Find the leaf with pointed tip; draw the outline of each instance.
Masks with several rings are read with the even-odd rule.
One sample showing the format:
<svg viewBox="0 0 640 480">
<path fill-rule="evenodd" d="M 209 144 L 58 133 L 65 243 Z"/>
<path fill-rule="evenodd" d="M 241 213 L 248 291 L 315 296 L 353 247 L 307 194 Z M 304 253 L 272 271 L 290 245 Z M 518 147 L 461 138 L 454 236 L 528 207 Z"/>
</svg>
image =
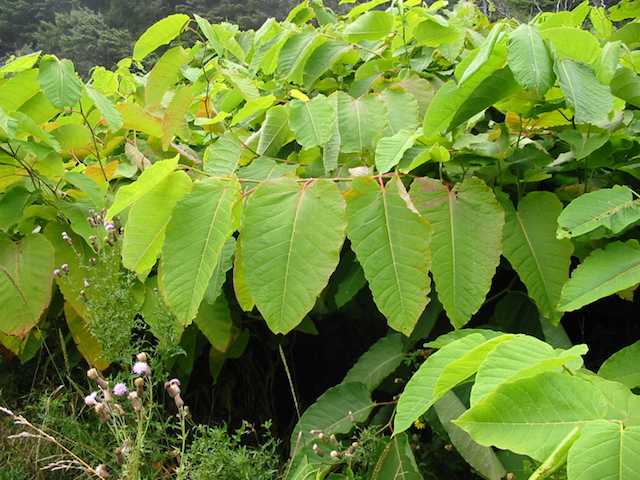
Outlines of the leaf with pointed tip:
<svg viewBox="0 0 640 480">
<path fill-rule="evenodd" d="M 530 377 L 546 371 L 556 370 L 581 355 L 587 354 L 587 345 L 577 345 L 568 350 L 555 351 L 549 344 L 531 336 L 518 335 L 502 343 L 489 353 L 478 370 L 475 383 L 472 388 L 470 400 L 471 405 L 477 404 L 500 384 L 513 381 L 519 378 Z"/>
<path fill-rule="evenodd" d="M 15 243 L 7 237 L 0 238 L 0 308 L 4 314 L 0 327 L 3 334 L 12 336 L 16 336 L 24 339 L 29 331 L 36 326 L 48 304 L 51 296 L 54 264 L 54 250 L 50 242 L 42 234 L 32 234 L 22 239 L 19 243 Z"/>
<path fill-rule="evenodd" d="M 616 185 L 612 188 L 602 189 L 582 195 L 567 205 L 558 218 L 557 238 L 571 238 L 588 233 L 600 227 L 605 227 L 613 233 L 618 234 L 630 225 L 640 219 L 640 201 L 634 199 L 634 194 L 627 186 Z"/>
<path fill-rule="evenodd" d="M 546 372 L 536 375 L 501 384 L 480 402 L 472 407 L 453 422 L 468 432 L 475 441 L 484 445 L 491 445 L 529 456 L 540 462 L 549 456 L 557 445 L 577 426 L 583 426 L 594 420 L 603 419 L 607 409 L 605 399 L 595 387 L 588 382 L 565 373 Z"/>
<path fill-rule="evenodd" d="M 222 179 L 213 177 L 205 179 L 195 184 L 192 190 L 179 200 L 174 208 L 172 216 L 166 229 L 166 236 L 162 251 L 162 283 L 165 297 L 179 321 L 184 325 L 188 325 L 196 315 L 217 264 L 220 253 L 226 241 L 239 226 L 242 202 L 241 202 L 240 185 L 236 177 Z"/>
<path fill-rule="evenodd" d="M 191 181 L 188 175 L 183 171 L 175 171 L 164 177 L 134 203 L 129 212 L 125 229 L 122 250 L 122 262 L 125 267 L 138 273 L 148 272 L 155 264 L 164 242 L 166 228 L 171 218 L 173 209 L 178 200 L 184 196 L 191 188 Z M 149 171 L 148 168 L 143 174 Z"/>
<path fill-rule="evenodd" d="M 363 354 L 358 360 L 356 364 L 348 371 L 341 383 L 360 382 L 365 384 L 370 392 L 376 389 L 384 379 L 393 373 L 402 362 L 406 355 L 402 340 L 402 335 L 394 332 L 380 339 Z"/>
<path fill-rule="evenodd" d="M 82 95 L 82 85 L 76 76 L 73 63 L 69 60 L 60 60 L 56 57 L 51 55 L 45 55 L 40 61 L 38 81 L 46 98 L 54 107 L 59 108 L 72 107 L 79 101 Z"/>
<path fill-rule="evenodd" d="M 155 137 L 162 137 L 163 133 L 162 124 L 160 119 L 152 115 L 141 107 L 139 105 L 128 102 L 121 102 L 115 105 L 122 117 L 124 128 L 139 131 Z"/>
<path fill-rule="evenodd" d="M 511 202 L 506 196 L 500 196 L 499 199 L 506 213 L 506 220 L 503 236 L 503 253 L 527 288 L 529 294 L 543 315 L 557 325 L 563 314 L 557 308 L 563 286 L 568 281 L 573 245 L 569 240 L 557 240 L 556 235 L 557 220 L 563 206 L 554 194 L 549 192 L 531 192 L 519 203 L 517 212 Z"/>
<path fill-rule="evenodd" d="M 430 290 L 429 268 L 431 264 L 429 245 L 432 230 L 430 225 L 410 208 L 408 203 L 403 196 L 406 192 L 399 177 L 395 174 L 383 188 L 377 179 L 370 177 L 356 177 L 352 183 L 351 189 L 345 192 L 349 220 L 348 235 L 359 262 L 362 266 L 378 309 L 387 317 L 389 326 L 409 336 L 429 300 L 427 296 Z"/>
<path fill-rule="evenodd" d="M 451 343 L 430 355 L 427 359 L 414 374 L 407 384 L 398 402 L 397 411 L 394 421 L 394 432 L 402 432 L 409 428 L 413 423 L 417 419 L 429 409 L 442 395 L 436 397 L 433 393 L 435 386 L 444 368 L 461 358 L 467 354 L 488 341 L 479 333 L 471 333 Z"/>
<path fill-rule="evenodd" d="M 597 57 L 600 52 L 600 43 L 596 37 L 587 30 L 575 27 L 561 26 L 556 27 L 539 29 L 541 37 L 550 42 L 560 58 L 569 58 L 585 64 L 591 64 Z"/>
<path fill-rule="evenodd" d="M 216 142 L 208 146 L 203 157 L 204 171 L 209 174 L 215 176 L 225 176 L 233 174 L 240 165 L 240 161 L 244 147 L 238 136 L 237 132 L 229 131 L 216 140 Z"/>
<path fill-rule="evenodd" d="M 318 95 L 310 101 L 292 100 L 290 103 L 291 111 L 290 109 L 289 123 L 291 130 L 295 133 L 297 141 L 304 149 L 308 149 L 318 146 L 324 145 L 331 137 L 335 118 L 335 113 L 334 108 L 330 100 L 323 95 Z"/>
<path fill-rule="evenodd" d="M 4 66 L 0 67 L 0 76 L 3 76 L 9 73 L 16 73 L 21 72 L 25 70 L 31 69 L 37 62 L 39 58 L 42 51 L 38 51 L 29 54 L 18 57 L 6 63 Z"/>
<path fill-rule="evenodd" d="M 307 90 L 311 90 L 315 82 L 326 72 L 346 53 L 353 49 L 353 45 L 341 39 L 330 39 L 318 46 L 311 54 L 304 65 L 303 78 L 303 82 Z"/>
<path fill-rule="evenodd" d="M 457 419 L 467 409 L 453 391 L 448 391 L 442 398 L 435 403 L 434 408 L 444 428 L 448 434 L 452 444 L 455 448 L 466 461 L 484 477 L 491 480 L 499 480 L 503 478 L 507 472 L 497 457 L 494 451 L 489 447 L 478 444 L 469 436 L 469 434 L 450 421 Z"/>
<path fill-rule="evenodd" d="M 570 59 L 567 58 L 554 62 L 554 70 L 558 78 L 559 85 L 566 99 L 567 103 L 574 112 L 576 122 L 594 123 L 606 118 L 614 104 L 614 99 L 611 93 L 610 87 L 604 85 L 598 80 L 590 66 Z"/>
<path fill-rule="evenodd" d="M 95 106 L 107 122 L 109 129 L 113 132 L 115 132 L 121 128 L 123 124 L 122 116 L 113 103 L 98 90 L 88 84 L 85 88 L 88 95 L 93 101 Z"/>
<path fill-rule="evenodd" d="M 117 191 L 115 200 L 107 214 L 107 220 L 109 220 L 126 208 L 134 203 L 151 191 L 176 169 L 180 155 L 178 155 L 172 159 L 158 161 L 144 171 L 136 181 L 128 185 L 123 186 Z"/>
<path fill-rule="evenodd" d="M 239 240 L 240 259 L 242 263 L 247 286 L 252 297 L 273 333 L 287 333 L 298 325 L 312 308 L 338 262 L 340 250 L 344 240 L 346 223 L 344 200 L 333 182 L 321 179 L 312 181 L 302 186 L 293 179 L 283 178 L 262 182 L 249 198 L 243 219 L 243 226 Z"/>
<path fill-rule="evenodd" d="M 536 26 L 523 24 L 510 33 L 507 43 L 507 51 L 510 68 L 519 84 L 526 89 L 535 91 L 542 96 L 552 87 L 555 80 L 555 75 L 553 71 L 553 61 Z"/>
<path fill-rule="evenodd" d="M 148 76 L 145 88 L 145 100 L 146 106 L 149 111 L 153 111 L 158 110 L 165 95 L 177 82 L 177 75 L 181 68 L 188 59 L 186 51 L 180 46 L 167 50 L 155 64 Z"/>
<path fill-rule="evenodd" d="M 336 92 L 331 96 L 337 98 L 337 111 L 341 144 L 340 151 L 344 153 L 360 153 L 373 147 L 374 140 L 383 132 L 387 123 L 388 115 L 386 107 L 379 94 L 369 94 L 356 99 L 344 92 Z"/>
<path fill-rule="evenodd" d="M 256 152 L 259 155 L 275 156 L 286 142 L 290 133 L 288 112 L 285 106 L 278 105 L 269 109 L 261 128 L 260 138 Z"/>
<path fill-rule="evenodd" d="M 433 258 L 432 271 L 438 296 L 453 326 L 459 328 L 468 322 L 472 315 L 478 311 L 489 289 L 502 252 L 502 233 L 504 222 L 504 212 L 490 188 L 479 178 L 469 178 L 451 188 L 439 180 L 428 178 L 418 178 L 412 184 L 411 197 L 421 215 L 432 224 L 434 232 L 431 243 Z"/>
<path fill-rule="evenodd" d="M 180 34 L 186 26 L 190 20 L 189 16 L 185 14 L 174 14 L 162 19 L 154 24 L 145 31 L 136 42 L 133 49 L 133 60 L 140 61 L 161 46 L 170 42 Z"/>
<path fill-rule="evenodd" d="M 636 239 L 625 242 L 615 242 L 607 245 L 604 250 L 594 250 L 572 273 L 571 278 L 564 286 L 558 308 L 563 311 L 571 311 L 576 310 L 595 301 L 640 283 L 640 247 Z"/>
<path fill-rule="evenodd" d="M 621 67 L 616 69 L 610 84 L 612 94 L 628 103 L 637 107 L 640 107 L 640 80 L 638 74 L 627 68 Z"/>
<path fill-rule="evenodd" d="M 385 103 L 388 113 L 388 120 L 387 129 L 384 135 L 394 135 L 403 129 L 409 131 L 415 131 L 419 124 L 418 110 L 418 102 L 412 94 L 393 88 L 387 88 L 381 92 L 381 98 Z"/>
<path fill-rule="evenodd" d="M 375 163 L 377 171 L 382 174 L 386 173 L 398 165 L 398 164 L 407 150 L 412 147 L 418 134 L 403 129 L 392 136 L 382 138 L 377 144 L 375 152 Z"/>
</svg>

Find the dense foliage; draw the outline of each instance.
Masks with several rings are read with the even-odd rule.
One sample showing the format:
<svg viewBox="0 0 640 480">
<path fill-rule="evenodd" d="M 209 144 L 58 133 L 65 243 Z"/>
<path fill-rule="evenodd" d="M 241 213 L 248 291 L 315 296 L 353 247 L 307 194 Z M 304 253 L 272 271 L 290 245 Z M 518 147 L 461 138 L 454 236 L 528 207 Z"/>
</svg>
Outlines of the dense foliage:
<svg viewBox="0 0 640 480">
<path fill-rule="evenodd" d="M 597 375 L 583 367 L 587 344 L 572 345 L 561 324 L 563 317 L 612 295 L 631 301 L 640 279 L 639 182 L 640 79 L 637 73 L 640 6 L 628 1 L 607 10 L 584 3 L 571 11 L 541 14 L 530 23 L 490 22 L 475 4 L 463 2 L 447 11 L 444 1 L 425 7 L 417 0 L 364 2 L 341 17 L 318 1 L 308 0 L 294 8 L 283 22 L 271 19 L 255 31 L 180 13 L 166 17 L 145 31 L 116 69 L 94 68 L 88 81 L 80 80 L 71 61 L 37 53 L 17 58 L 0 69 L 0 309 L 0 337 L 6 358 L 31 359 L 63 321 L 78 351 L 91 366 L 118 371 L 142 348 L 153 350 L 159 366 L 188 378 L 200 351 L 206 351 L 210 377 L 218 380 L 229 359 L 253 355 L 249 339 L 264 325 L 274 334 L 265 342 L 284 359 L 285 340 L 298 332 L 315 335 L 328 317 L 387 324 L 390 332 L 374 343 L 342 380 L 302 413 L 290 437 L 286 478 L 422 478 L 408 429 L 428 423 L 445 437 L 480 475 L 494 480 L 516 471 L 540 479 L 559 469 L 571 479 L 623 477 L 640 468 L 638 418 L 638 344 L 627 346 L 604 362 Z M 352 437 L 364 438 L 374 428 L 377 440 L 374 456 L 360 462 Z M 296 385 L 285 362 L 285 373 L 297 409 Z M 313 366 L 319 378 L 324 366 L 327 357 Z M 150 55 L 159 56 L 145 71 Z"/>
</svg>

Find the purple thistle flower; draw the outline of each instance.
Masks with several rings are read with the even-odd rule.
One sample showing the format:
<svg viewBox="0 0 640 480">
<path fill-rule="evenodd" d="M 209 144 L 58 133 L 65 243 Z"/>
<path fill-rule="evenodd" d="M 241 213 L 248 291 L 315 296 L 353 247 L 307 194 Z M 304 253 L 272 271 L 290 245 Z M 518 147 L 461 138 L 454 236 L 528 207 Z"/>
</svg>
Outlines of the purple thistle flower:
<svg viewBox="0 0 640 480">
<path fill-rule="evenodd" d="M 138 361 L 133 366 L 133 372 L 138 375 L 148 375 L 152 372 L 149 366 L 146 362 Z"/>
<path fill-rule="evenodd" d="M 98 395 L 97 391 L 95 391 L 85 397 L 84 401 L 87 406 L 94 406 L 98 403 L 99 403 L 98 399 Z"/>
<path fill-rule="evenodd" d="M 129 392 L 126 385 L 125 384 L 120 382 L 120 383 L 115 384 L 113 388 L 113 394 L 117 396 L 129 395 L 128 394 Z"/>
</svg>

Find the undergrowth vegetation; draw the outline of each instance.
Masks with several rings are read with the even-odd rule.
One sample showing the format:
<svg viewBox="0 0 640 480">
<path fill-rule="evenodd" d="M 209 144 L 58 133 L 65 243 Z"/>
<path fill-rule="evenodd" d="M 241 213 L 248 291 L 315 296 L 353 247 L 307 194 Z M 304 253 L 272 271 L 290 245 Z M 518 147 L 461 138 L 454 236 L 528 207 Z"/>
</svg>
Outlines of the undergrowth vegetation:
<svg viewBox="0 0 640 480">
<path fill-rule="evenodd" d="M 640 333 L 619 311 L 637 319 L 633 295 L 640 281 L 640 199 L 640 151 L 639 4 L 628 0 L 608 9 L 581 4 L 571 11 L 541 14 L 527 24 L 488 20 L 473 2 L 424 4 L 416 0 L 369 1 L 340 16 L 317 0 L 307 0 L 293 9 L 285 21 L 267 20 L 256 32 L 186 14 L 173 14 L 150 27 L 113 71 L 97 66 L 84 83 L 69 60 L 36 53 L 13 59 L 0 69 L 0 320 L 3 429 L 9 437 L 0 452 L 4 478 L 212 478 L 355 479 L 488 478 L 631 478 L 640 467 L 639 343 Z M 584 328 L 594 312 L 605 310 L 606 332 L 627 328 L 624 338 L 609 338 L 606 355 L 588 353 L 601 345 L 587 341 Z M 577 318 L 583 336 L 573 334 Z"/>
</svg>

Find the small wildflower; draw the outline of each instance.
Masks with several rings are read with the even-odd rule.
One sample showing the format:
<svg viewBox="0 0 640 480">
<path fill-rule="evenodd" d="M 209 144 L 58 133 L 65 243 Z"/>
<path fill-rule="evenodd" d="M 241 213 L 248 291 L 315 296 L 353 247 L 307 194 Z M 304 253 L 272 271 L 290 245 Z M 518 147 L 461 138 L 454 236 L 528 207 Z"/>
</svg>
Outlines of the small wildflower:
<svg viewBox="0 0 640 480">
<path fill-rule="evenodd" d="M 123 452 L 121 448 L 116 448 L 115 451 L 116 459 L 116 463 L 117 461 L 118 465 L 123 465 L 125 460 L 123 454 Z"/>
<path fill-rule="evenodd" d="M 62 265 L 61 268 L 65 274 L 69 275 L 69 267 L 66 263 Z"/>
<path fill-rule="evenodd" d="M 90 264 L 93 266 L 95 266 L 96 262 L 96 259 L 92 257 L 92 258 L 89 259 Z"/>
<path fill-rule="evenodd" d="M 330 452 L 330 456 L 333 458 L 342 458 L 343 454 L 335 450 L 334 450 Z"/>
<path fill-rule="evenodd" d="M 100 420 L 105 423 L 109 421 L 109 418 L 110 410 L 107 405 L 108 404 L 102 403 L 97 403 L 94 407 L 96 414 L 98 414 Z"/>
<path fill-rule="evenodd" d="M 315 454 L 321 457 L 323 457 L 325 453 L 321 448 L 319 448 L 317 444 L 313 444 L 313 446 L 312 448 Z"/>
<path fill-rule="evenodd" d="M 55 269 L 53 272 L 53 274 L 59 277 L 62 277 L 62 273 L 60 269 Z"/>
<path fill-rule="evenodd" d="M 65 242 L 68 243 L 69 246 L 72 246 L 72 239 L 68 236 L 67 232 L 62 232 L 62 237 Z"/>
<path fill-rule="evenodd" d="M 99 246 L 97 242 L 97 237 L 95 236 L 90 236 L 89 238 L 93 247 L 94 251 L 98 252 L 99 250 Z"/>
<path fill-rule="evenodd" d="M 104 228 L 110 233 L 114 231 L 115 231 L 115 227 L 113 223 L 105 221 L 103 224 Z"/>
<path fill-rule="evenodd" d="M 137 361 L 133 366 L 133 372 L 138 375 L 148 375 L 152 372 L 149 366 L 146 362 L 142 361 Z"/>
<path fill-rule="evenodd" d="M 109 245 L 109 246 L 113 247 L 114 245 L 114 244 L 110 238 L 111 237 L 105 236 L 103 240 L 105 240 L 103 241 Z"/>
<path fill-rule="evenodd" d="M 85 291 L 81 289 L 80 294 L 84 302 L 88 302 L 88 298 Z"/>
<path fill-rule="evenodd" d="M 124 383 L 120 382 L 116 384 L 115 384 L 113 388 L 113 394 L 117 396 L 129 395 L 128 394 L 129 392 L 126 385 Z"/>
<path fill-rule="evenodd" d="M 83 278 L 83 283 L 85 288 L 89 288 L 90 286 L 89 282 L 87 278 Z"/>
<path fill-rule="evenodd" d="M 414 422 L 414 426 L 418 429 L 424 429 L 426 428 L 426 424 L 421 421 L 419 420 L 421 419 L 416 419 Z"/>
<path fill-rule="evenodd" d="M 110 475 L 107 470 L 106 465 L 102 464 L 101 464 L 96 467 L 95 472 L 101 477 L 106 480 L 110 479 Z"/>
</svg>

